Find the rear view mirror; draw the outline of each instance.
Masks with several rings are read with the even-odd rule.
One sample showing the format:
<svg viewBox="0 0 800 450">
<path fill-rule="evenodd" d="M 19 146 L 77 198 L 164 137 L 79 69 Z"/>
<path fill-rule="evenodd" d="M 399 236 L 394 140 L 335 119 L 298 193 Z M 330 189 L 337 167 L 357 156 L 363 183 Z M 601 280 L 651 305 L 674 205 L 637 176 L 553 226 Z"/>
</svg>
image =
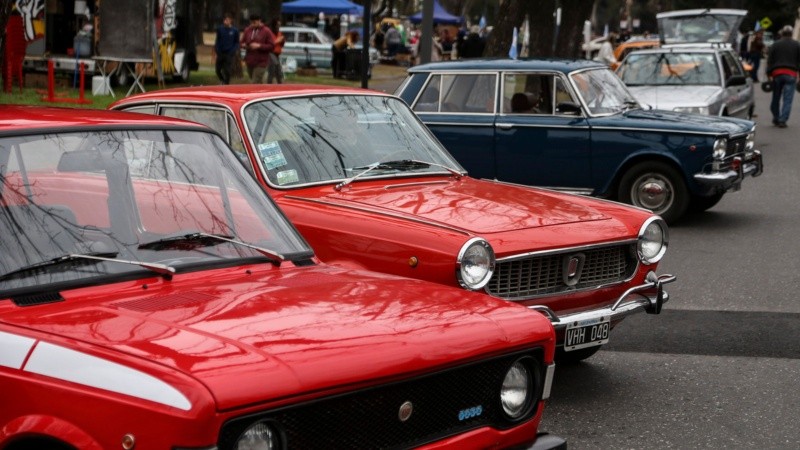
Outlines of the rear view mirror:
<svg viewBox="0 0 800 450">
<path fill-rule="evenodd" d="M 573 115 L 579 115 L 581 111 L 581 106 L 573 102 L 562 102 L 557 104 L 556 109 L 556 114 Z"/>
</svg>

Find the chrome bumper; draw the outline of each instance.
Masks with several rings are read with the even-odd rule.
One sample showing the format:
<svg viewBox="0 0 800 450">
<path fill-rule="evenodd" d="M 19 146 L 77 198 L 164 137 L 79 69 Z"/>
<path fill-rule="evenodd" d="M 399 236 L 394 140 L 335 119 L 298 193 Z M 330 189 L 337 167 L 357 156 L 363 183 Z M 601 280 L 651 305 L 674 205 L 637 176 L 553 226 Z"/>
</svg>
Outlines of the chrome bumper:
<svg viewBox="0 0 800 450">
<path fill-rule="evenodd" d="M 695 181 L 704 186 L 712 188 L 718 192 L 722 192 L 730 190 L 739 190 L 743 179 L 747 176 L 757 177 L 763 173 L 763 164 L 762 153 L 758 150 L 754 150 L 752 158 L 744 162 L 741 156 L 734 157 L 730 169 L 722 171 L 716 171 L 709 173 L 698 173 L 693 176 Z"/>
<path fill-rule="evenodd" d="M 644 284 L 632 287 L 623 293 L 611 306 L 583 312 L 559 316 L 549 307 L 542 305 L 535 305 L 527 307 L 542 313 L 550 320 L 557 331 L 565 329 L 569 323 L 579 321 L 609 317 L 612 322 L 619 320 L 626 316 L 643 311 L 649 314 L 660 314 L 663 304 L 669 300 L 669 294 L 663 289 L 663 285 L 677 280 L 675 275 L 657 275 L 653 272 L 649 272 Z"/>
</svg>

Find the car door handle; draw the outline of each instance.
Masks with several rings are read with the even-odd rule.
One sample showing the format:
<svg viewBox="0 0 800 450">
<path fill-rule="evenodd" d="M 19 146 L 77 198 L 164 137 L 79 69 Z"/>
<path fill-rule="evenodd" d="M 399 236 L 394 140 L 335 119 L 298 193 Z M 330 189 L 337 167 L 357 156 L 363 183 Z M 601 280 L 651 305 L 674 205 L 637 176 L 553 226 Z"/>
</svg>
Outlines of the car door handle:
<svg viewBox="0 0 800 450">
<path fill-rule="evenodd" d="M 507 130 L 508 129 L 512 129 L 514 126 L 514 124 L 510 123 L 496 123 L 496 126 L 501 129 Z"/>
</svg>

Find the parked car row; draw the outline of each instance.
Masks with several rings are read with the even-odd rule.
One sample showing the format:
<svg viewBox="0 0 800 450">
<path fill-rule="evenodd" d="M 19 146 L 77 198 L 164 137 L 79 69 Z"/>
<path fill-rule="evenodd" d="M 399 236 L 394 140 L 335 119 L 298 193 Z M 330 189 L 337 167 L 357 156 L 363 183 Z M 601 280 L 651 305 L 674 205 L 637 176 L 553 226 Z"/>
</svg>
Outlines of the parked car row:
<svg viewBox="0 0 800 450">
<path fill-rule="evenodd" d="M 657 271 L 669 243 L 668 221 L 677 220 L 688 207 L 705 209 L 763 169 L 752 121 L 643 109 L 614 72 L 596 62 L 559 60 L 495 61 L 432 64 L 413 68 L 395 96 L 371 91 L 327 86 L 243 85 L 170 89 L 120 99 L 106 111 L 8 106 L 0 109 L 0 378 L 8 393 L 0 410 L 0 448 L 217 448 L 566 448 L 565 440 L 538 430 L 557 364 L 588 359 L 613 337 L 613 328 L 631 313 L 659 314 L 670 297 L 664 287 L 677 278 Z M 633 206 L 597 197 L 622 199 Z"/>
</svg>

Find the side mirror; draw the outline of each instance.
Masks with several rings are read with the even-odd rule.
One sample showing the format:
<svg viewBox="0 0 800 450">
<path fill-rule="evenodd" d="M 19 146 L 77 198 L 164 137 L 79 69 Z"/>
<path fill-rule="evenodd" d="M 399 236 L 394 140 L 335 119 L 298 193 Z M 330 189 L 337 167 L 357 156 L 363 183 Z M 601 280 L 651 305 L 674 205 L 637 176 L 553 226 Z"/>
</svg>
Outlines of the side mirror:
<svg viewBox="0 0 800 450">
<path fill-rule="evenodd" d="M 747 77 L 743 75 L 736 75 L 729 77 L 726 81 L 726 86 L 734 86 L 745 85 L 747 82 Z"/>
<path fill-rule="evenodd" d="M 573 102 L 562 102 L 557 104 L 556 109 L 556 114 L 573 115 L 579 115 L 581 112 L 581 106 Z"/>
</svg>

